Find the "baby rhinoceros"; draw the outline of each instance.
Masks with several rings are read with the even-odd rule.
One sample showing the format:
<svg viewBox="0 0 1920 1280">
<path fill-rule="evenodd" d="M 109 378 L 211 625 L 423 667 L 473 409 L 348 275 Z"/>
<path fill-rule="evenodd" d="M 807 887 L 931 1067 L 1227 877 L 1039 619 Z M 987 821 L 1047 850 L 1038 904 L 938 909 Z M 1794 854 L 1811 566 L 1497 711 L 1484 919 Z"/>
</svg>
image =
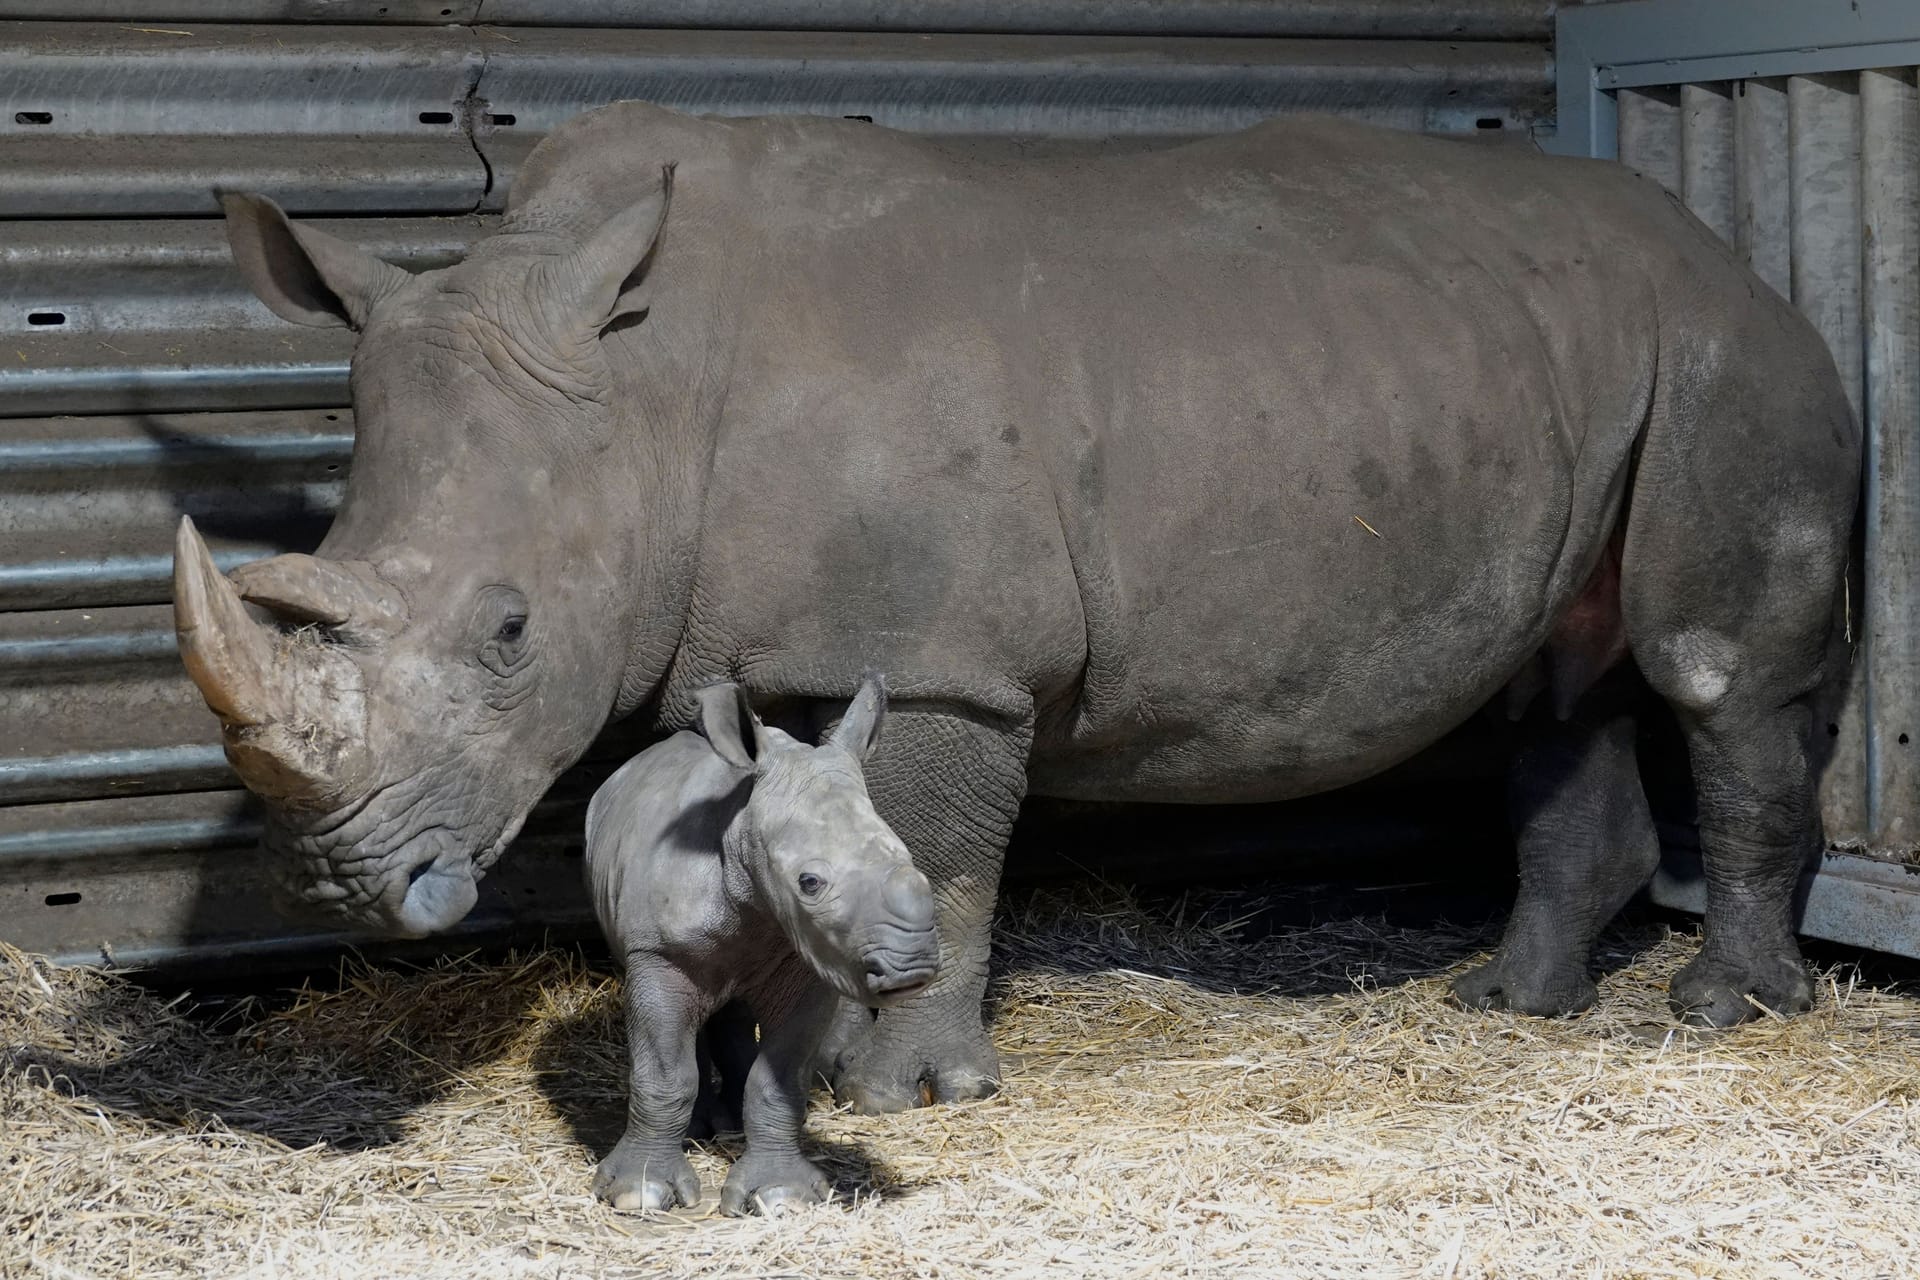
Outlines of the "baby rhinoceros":
<svg viewBox="0 0 1920 1280">
<path fill-rule="evenodd" d="M 890 1005 L 922 991 L 935 978 L 940 958 L 931 888 L 869 799 L 861 764 L 877 738 L 886 707 L 883 685 L 870 677 L 826 740 L 813 748 L 758 720 L 737 685 L 717 685 L 701 691 L 699 730 L 681 732 L 628 761 L 594 796 L 587 814 L 587 869 L 598 918 L 623 964 L 630 1067 L 629 1127 L 595 1173 L 594 1192 L 617 1207 L 659 1210 L 698 1203 L 701 1185 L 682 1150 L 702 1081 L 695 1050 L 696 1034 L 710 1015 L 732 1000 L 745 1003 L 760 1025 L 759 1053 L 748 1072 L 742 1109 L 747 1148 L 726 1179 L 720 1202 L 725 1213 L 771 1211 L 827 1199 L 830 1184 L 798 1148 L 814 1051 L 839 995 L 873 1008 Z"/>
</svg>

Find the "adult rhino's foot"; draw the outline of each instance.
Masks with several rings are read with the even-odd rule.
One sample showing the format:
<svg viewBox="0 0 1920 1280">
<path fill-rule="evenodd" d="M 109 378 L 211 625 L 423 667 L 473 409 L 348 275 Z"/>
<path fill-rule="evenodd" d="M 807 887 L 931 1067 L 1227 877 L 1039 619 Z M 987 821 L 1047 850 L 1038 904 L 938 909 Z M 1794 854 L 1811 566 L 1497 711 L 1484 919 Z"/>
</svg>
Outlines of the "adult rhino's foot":
<svg viewBox="0 0 1920 1280">
<path fill-rule="evenodd" d="M 1506 1010 L 1543 1017 L 1569 1016 L 1592 1008 L 1598 997 L 1597 987 L 1583 967 L 1535 962 L 1497 954 L 1490 962 L 1454 979 L 1452 987 L 1455 1000 L 1471 1010 Z"/>
<path fill-rule="evenodd" d="M 775 1215 L 823 1202 L 831 1196 L 831 1184 L 819 1168 L 797 1154 L 782 1156 L 759 1156 L 750 1149 L 730 1170 L 721 1192 L 721 1210 L 730 1217 L 757 1214 Z"/>
<path fill-rule="evenodd" d="M 677 1150 L 663 1152 L 657 1145 L 635 1142 L 625 1138 L 600 1162 L 592 1186 L 596 1197 L 616 1208 L 661 1211 L 697 1205 L 701 1195 L 700 1180 L 683 1153 Z"/>
<path fill-rule="evenodd" d="M 1764 1009 L 1785 1016 L 1810 1010 L 1813 1002 L 1812 982 L 1796 946 L 1790 942 L 1780 949 L 1727 953 L 1708 948 L 1677 973 L 1669 987 L 1670 1004 L 1678 1017 L 1691 1024 L 1719 1027 L 1731 1026 L 1759 1017 Z"/>
<path fill-rule="evenodd" d="M 925 1035 L 925 1024 L 891 1023 L 884 1017 L 872 1022 L 866 1034 L 848 1039 L 836 1052 L 830 1066 L 830 1083 L 836 1100 L 863 1114 L 893 1113 L 927 1105 L 992 1096 L 1000 1086 L 998 1057 L 975 1013 L 968 1032 L 951 1031 L 943 1035 Z"/>
</svg>

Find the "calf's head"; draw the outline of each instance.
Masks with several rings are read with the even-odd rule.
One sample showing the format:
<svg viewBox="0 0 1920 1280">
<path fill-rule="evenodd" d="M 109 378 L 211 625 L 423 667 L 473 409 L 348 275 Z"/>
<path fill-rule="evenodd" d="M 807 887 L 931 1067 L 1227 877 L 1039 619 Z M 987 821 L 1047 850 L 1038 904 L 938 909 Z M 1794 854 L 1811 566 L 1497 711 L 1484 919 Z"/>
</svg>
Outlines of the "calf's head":
<svg viewBox="0 0 1920 1280">
<path fill-rule="evenodd" d="M 879 733 L 885 707 L 884 689 L 876 678 L 867 680 L 837 727 L 818 747 L 809 747 L 757 719 L 737 686 L 721 685 L 702 691 L 700 729 L 720 757 L 751 780 L 745 807 L 725 831 L 723 855 L 744 871 L 759 905 L 773 916 L 809 967 L 844 996 L 872 1007 L 893 1004 L 923 989 L 937 974 L 939 951 L 931 889 L 900 839 L 873 809 L 861 766 Z"/>
<path fill-rule="evenodd" d="M 619 430 L 603 332 L 644 308 L 644 278 L 669 203 L 667 179 L 586 235 L 528 227 L 493 236 L 457 265 L 414 275 L 286 217 L 266 199 L 228 197 L 228 234 L 243 275 L 274 312 L 300 324 L 349 326 L 359 333 L 350 380 L 357 425 L 353 465 L 341 511 L 316 555 L 284 555 L 221 574 L 190 519 L 179 525 L 174 562 L 175 619 L 184 665 L 222 722 L 229 761 L 267 807 L 267 837 L 283 896 L 292 906 L 395 935 L 418 936 L 455 924 L 476 901 L 475 883 L 556 776 L 582 753 L 614 708 L 627 662 L 645 512 L 635 512 L 632 432 Z"/>
</svg>

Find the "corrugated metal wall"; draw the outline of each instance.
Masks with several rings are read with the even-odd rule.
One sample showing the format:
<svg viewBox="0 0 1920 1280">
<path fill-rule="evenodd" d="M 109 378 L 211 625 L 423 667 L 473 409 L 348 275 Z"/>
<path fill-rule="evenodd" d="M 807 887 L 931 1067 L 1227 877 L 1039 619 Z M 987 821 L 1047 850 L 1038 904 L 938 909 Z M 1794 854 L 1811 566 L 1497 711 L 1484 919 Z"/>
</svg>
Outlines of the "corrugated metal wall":
<svg viewBox="0 0 1920 1280">
<path fill-rule="evenodd" d="M 1230 129 L 1276 113 L 1314 108 L 1411 128 L 1519 136 L 1551 110 L 1547 0 L 611 0 L 0 0 L 0 18 L 61 19 L 0 22 L 0 620 L 0 939 L 69 959 L 138 962 L 310 948 L 322 940 L 266 914 L 249 808 L 225 768 L 214 726 L 176 662 L 168 603 L 170 533 L 180 513 L 192 513 L 224 564 L 316 544 L 339 500 L 350 448 L 345 334 L 283 325 L 252 299 L 229 266 L 214 191 L 261 190 L 329 230 L 413 267 L 447 261 L 488 228 L 520 160 L 542 133 L 585 108 L 624 97 L 719 113 L 818 112 L 949 134 L 1164 137 Z M 562 781 L 485 888 L 467 935 L 582 919 L 572 845 L 591 768 Z"/>
<path fill-rule="evenodd" d="M 1915 426 L 1920 423 L 1920 105 L 1914 67 L 1626 89 L 1617 93 L 1619 158 L 1660 181 L 1811 319 L 1826 338 L 1867 433 L 1867 520 L 1859 663 L 1852 700 L 1827 726 L 1837 748 L 1824 796 L 1828 835 L 1835 846 L 1905 860 L 1920 846 L 1920 588 L 1920 458 L 1915 455 Z"/>
</svg>

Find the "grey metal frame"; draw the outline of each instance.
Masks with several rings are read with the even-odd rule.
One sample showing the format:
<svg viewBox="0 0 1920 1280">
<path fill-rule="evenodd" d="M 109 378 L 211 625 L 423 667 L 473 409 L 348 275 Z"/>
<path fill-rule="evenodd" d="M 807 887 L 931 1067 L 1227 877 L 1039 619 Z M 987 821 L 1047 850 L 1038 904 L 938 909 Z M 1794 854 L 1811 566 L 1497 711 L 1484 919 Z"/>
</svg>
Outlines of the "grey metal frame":
<svg viewBox="0 0 1920 1280">
<path fill-rule="evenodd" d="M 1618 117 L 1613 92 L 1624 88 L 1920 65 L 1920 5 L 1913 0 L 1627 0 L 1621 3 L 1563 7 L 1556 17 L 1557 119 L 1555 136 L 1542 145 L 1561 154 L 1613 159 L 1617 156 Z"/>
</svg>

